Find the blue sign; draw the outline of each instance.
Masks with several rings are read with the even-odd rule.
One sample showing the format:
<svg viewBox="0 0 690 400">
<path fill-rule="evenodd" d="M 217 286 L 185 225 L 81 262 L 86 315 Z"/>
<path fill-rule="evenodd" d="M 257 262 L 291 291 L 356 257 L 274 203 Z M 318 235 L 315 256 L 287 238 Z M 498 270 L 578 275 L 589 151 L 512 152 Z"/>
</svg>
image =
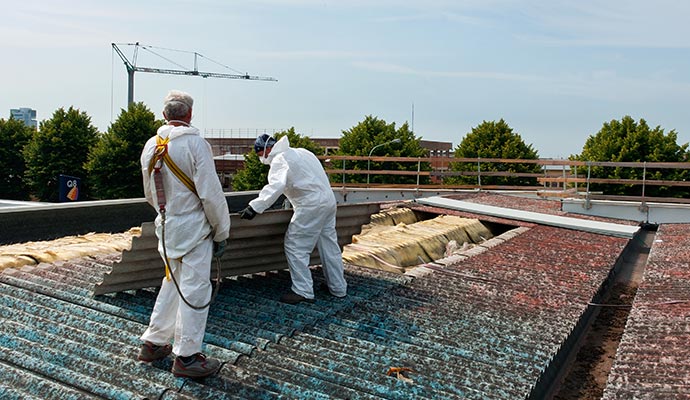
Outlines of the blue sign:
<svg viewBox="0 0 690 400">
<path fill-rule="evenodd" d="M 67 202 L 78 201 L 79 197 L 79 193 L 81 185 L 81 179 L 77 177 L 70 176 L 59 174 L 59 202 Z"/>
</svg>

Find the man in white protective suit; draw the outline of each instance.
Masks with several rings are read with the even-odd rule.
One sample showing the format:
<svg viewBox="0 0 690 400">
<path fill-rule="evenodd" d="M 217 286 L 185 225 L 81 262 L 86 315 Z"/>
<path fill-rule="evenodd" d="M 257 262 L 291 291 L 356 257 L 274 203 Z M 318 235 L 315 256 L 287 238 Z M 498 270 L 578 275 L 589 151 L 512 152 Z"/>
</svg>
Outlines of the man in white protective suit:
<svg viewBox="0 0 690 400">
<path fill-rule="evenodd" d="M 159 239 L 158 249 L 165 263 L 167 257 L 166 272 L 150 318 L 149 326 L 140 338 L 143 342 L 138 357 L 142 361 L 149 362 L 164 358 L 172 352 L 176 355 L 171 372 L 178 377 L 200 378 L 217 373 L 221 361 L 206 356 L 201 352 L 212 291 L 210 276 L 212 256 L 219 257 L 223 254 L 230 227 L 229 211 L 221 185 L 216 173 L 210 144 L 200 136 L 199 130 L 191 125 L 193 100 L 188 93 L 172 90 L 164 99 L 163 115 L 167 123 L 158 129 L 157 135 L 147 141 L 141 155 L 143 185 L 146 199 L 158 212 L 155 222 L 156 234 Z M 174 338 L 173 347 L 169 342 Z"/>
<path fill-rule="evenodd" d="M 314 302 L 313 282 L 309 266 L 310 254 L 317 245 L 328 292 L 335 297 L 345 297 L 347 293 L 347 284 L 345 279 L 341 250 L 337 242 L 336 221 L 336 201 L 327 176 L 317 157 L 308 150 L 301 148 L 291 148 L 287 135 L 277 141 L 265 133 L 256 139 L 254 148 L 262 163 L 270 165 L 268 176 L 268 183 L 241 213 L 241 218 L 250 219 L 266 210 L 284 193 L 294 210 L 284 241 L 284 248 L 292 283 L 291 291 L 283 295 L 280 300 L 285 303 L 296 304 L 303 301 Z"/>
</svg>

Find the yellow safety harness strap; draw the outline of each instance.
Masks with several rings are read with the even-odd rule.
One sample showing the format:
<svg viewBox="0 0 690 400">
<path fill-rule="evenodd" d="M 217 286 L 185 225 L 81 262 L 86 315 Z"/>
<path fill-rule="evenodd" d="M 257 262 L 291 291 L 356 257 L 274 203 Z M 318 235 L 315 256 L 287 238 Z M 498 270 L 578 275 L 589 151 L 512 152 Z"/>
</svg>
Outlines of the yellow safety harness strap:
<svg viewBox="0 0 690 400">
<path fill-rule="evenodd" d="M 165 163 L 174 175 L 193 193 L 198 196 L 193 180 L 188 177 L 175 163 L 167 152 L 167 146 L 169 141 L 169 137 L 164 139 L 157 135 L 156 141 L 157 143 L 154 155 L 149 164 L 149 171 L 152 173 L 157 162 L 162 159 L 163 163 Z"/>
<path fill-rule="evenodd" d="M 167 281 L 170 281 L 171 279 L 171 271 L 169 266 L 170 260 L 171 259 L 166 259 L 165 263 L 165 277 Z M 179 258 L 174 260 L 181 263 L 182 262 L 182 258 Z"/>
<path fill-rule="evenodd" d="M 167 152 L 169 137 L 164 139 L 157 135 L 156 142 L 156 146 L 154 153 L 149 163 L 149 172 L 154 175 L 154 178 L 161 214 L 164 221 L 165 215 L 165 194 L 162 185 L 162 179 L 160 174 L 160 170 L 163 164 L 167 165 L 171 172 L 193 193 L 198 196 L 194 183 L 174 162 Z M 168 281 L 172 278 L 168 258 L 165 261 L 165 274 Z"/>
</svg>

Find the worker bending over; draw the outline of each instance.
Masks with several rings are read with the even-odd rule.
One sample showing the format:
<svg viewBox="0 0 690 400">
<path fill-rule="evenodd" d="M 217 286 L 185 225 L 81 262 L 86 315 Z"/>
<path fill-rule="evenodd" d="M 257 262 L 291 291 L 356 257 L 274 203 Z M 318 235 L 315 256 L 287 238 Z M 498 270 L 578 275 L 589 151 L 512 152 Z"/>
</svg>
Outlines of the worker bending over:
<svg viewBox="0 0 690 400">
<path fill-rule="evenodd" d="M 269 165 L 268 182 L 262 189 L 259 194 L 241 213 L 241 218 L 250 219 L 266 210 L 283 194 L 287 197 L 293 208 L 294 212 L 285 236 L 284 248 L 292 282 L 291 291 L 283 295 L 280 300 L 285 303 L 294 304 L 304 301 L 314 302 L 313 282 L 309 266 L 310 254 L 317 245 L 328 290 L 335 297 L 345 297 L 347 292 L 347 284 L 345 280 L 341 249 L 338 243 L 336 228 L 336 201 L 327 176 L 317 157 L 308 150 L 301 148 L 291 148 L 287 135 L 277 141 L 265 133 L 256 139 L 254 148 L 262 163 Z"/>
</svg>

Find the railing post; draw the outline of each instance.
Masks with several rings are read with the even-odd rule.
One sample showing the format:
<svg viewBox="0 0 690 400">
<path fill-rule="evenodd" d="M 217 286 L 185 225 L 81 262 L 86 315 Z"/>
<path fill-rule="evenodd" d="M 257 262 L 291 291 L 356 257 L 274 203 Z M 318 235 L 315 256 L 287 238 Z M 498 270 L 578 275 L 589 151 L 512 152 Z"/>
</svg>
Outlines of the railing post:
<svg viewBox="0 0 690 400">
<path fill-rule="evenodd" d="M 643 164 L 643 174 L 642 193 L 642 200 L 644 204 L 645 193 L 646 175 L 646 161 L 644 161 Z"/>
<path fill-rule="evenodd" d="M 343 167 L 342 180 L 343 188 L 345 185 L 345 179 L 346 161 L 347 160 L 343 159 Z"/>
<path fill-rule="evenodd" d="M 591 161 L 587 161 L 588 173 L 587 171 L 586 190 L 586 196 L 585 209 L 591 209 L 590 188 L 591 167 Z"/>
<path fill-rule="evenodd" d="M 642 196 L 641 203 L 639 209 L 639 210 L 643 212 L 647 212 L 648 208 L 646 204 L 645 196 L 646 176 L 646 166 L 647 162 L 645 160 L 643 163 L 643 177 L 642 192 Z"/>
<path fill-rule="evenodd" d="M 477 161 L 478 169 L 478 176 L 477 174 L 478 180 L 478 184 L 480 191 L 481 189 L 481 172 L 480 161 L 480 157 L 478 157 L 478 163 Z"/>
<path fill-rule="evenodd" d="M 419 190 L 420 178 L 420 167 L 421 161 L 419 157 L 418 158 L 417 178 L 417 190 Z"/>
<path fill-rule="evenodd" d="M 574 165 L 574 174 L 575 182 L 574 180 L 575 195 L 577 195 L 578 191 L 578 183 L 577 179 L 578 179 L 577 169 L 577 165 Z"/>
</svg>

